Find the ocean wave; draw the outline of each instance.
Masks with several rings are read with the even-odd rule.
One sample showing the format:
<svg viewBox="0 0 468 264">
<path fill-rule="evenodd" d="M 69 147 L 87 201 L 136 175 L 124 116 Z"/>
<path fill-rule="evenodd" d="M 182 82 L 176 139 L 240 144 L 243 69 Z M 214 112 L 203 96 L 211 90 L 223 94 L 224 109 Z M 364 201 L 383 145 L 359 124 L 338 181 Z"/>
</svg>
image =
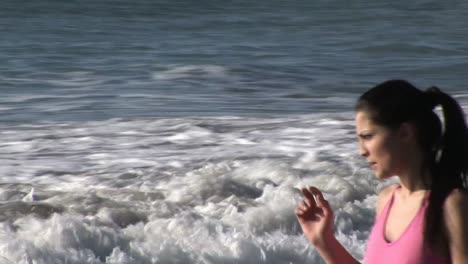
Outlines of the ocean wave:
<svg viewBox="0 0 468 264">
<path fill-rule="evenodd" d="M 172 80 L 192 78 L 222 78 L 228 75 L 228 71 L 226 67 L 221 66 L 217 65 L 171 65 L 167 67 L 167 68 L 154 73 L 153 74 L 153 78 L 157 80 Z"/>
</svg>

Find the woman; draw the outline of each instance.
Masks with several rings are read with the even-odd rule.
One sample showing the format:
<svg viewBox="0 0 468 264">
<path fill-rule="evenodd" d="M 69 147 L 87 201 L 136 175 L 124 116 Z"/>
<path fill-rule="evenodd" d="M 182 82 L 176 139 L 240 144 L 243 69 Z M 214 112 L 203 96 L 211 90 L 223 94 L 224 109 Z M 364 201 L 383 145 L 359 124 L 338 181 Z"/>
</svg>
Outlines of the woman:
<svg viewBox="0 0 468 264">
<path fill-rule="evenodd" d="M 379 179 L 386 179 L 393 176 L 399 176 L 399 183 L 386 188 L 378 195 L 375 224 L 368 239 L 364 263 L 369 264 L 423 264 L 439 263 L 468 264 L 468 195 L 466 191 L 468 184 L 468 132 L 463 111 L 453 98 L 434 87 L 424 92 L 403 80 L 390 80 L 378 85 L 361 96 L 356 105 L 356 127 L 361 155 L 365 157 Z M 335 238 L 333 232 L 333 213 L 330 206 L 318 189 L 314 187 L 302 190 L 305 197 L 296 210 L 296 215 L 306 237 L 315 247 L 326 262 L 339 264 L 358 263 Z M 443 113 L 443 124 L 433 110 L 437 106 L 441 106 Z"/>
</svg>

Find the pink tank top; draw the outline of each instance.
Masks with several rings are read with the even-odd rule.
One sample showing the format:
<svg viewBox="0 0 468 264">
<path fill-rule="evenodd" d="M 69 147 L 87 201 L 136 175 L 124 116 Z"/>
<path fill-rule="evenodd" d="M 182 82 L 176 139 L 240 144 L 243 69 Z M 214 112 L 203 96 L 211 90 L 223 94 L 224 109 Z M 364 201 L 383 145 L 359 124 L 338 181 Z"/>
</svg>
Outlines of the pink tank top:
<svg viewBox="0 0 468 264">
<path fill-rule="evenodd" d="M 429 250 L 424 250 L 423 245 L 423 239 L 424 217 L 428 202 L 427 196 L 425 199 L 423 205 L 419 210 L 400 237 L 394 241 L 388 242 L 385 238 L 384 233 L 384 229 L 389 212 L 393 204 L 395 191 L 390 198 L 375 223 L 370 234 L 367 244 L 366 252 L 364 260 L 364 264 L 450 264 L 450 261 L 447 261 L 440 257 L 432 254 Z"/>
</svg>

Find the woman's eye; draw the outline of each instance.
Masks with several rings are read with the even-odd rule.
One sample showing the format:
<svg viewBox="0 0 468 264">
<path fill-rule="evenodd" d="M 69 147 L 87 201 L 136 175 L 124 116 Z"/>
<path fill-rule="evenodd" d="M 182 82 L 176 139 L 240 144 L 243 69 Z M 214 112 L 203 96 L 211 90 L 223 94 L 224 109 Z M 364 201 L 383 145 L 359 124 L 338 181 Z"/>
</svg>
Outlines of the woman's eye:
<svg viewBox="0 0 468 264">
<path fill-rule="evenodd" d="M 361 135 L 361 138 L 365 140 L 371 139 L 372 135 Z"/>
</svg>

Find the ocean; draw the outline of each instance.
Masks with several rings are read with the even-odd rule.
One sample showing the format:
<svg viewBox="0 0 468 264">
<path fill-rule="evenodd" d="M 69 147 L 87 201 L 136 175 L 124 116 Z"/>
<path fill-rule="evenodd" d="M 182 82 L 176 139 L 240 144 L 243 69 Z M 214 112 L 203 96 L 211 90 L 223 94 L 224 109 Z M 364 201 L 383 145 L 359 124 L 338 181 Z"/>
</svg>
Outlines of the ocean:
<svg viewBox="0 0 468 264">
<path fill-rule="evenodd" d="M 303 236 L 293 211 L 301 199 L 298 189 L 308 185 L 319 186 L 335 211 L 335 235 L 356 258 L 362 260 L 368 235 L 373 222 L 376 193 L 392 181 L 378 181 L 359 154 L 354 125 L 354 103 L 360 94 L 380 82 L 395 78 L 408 80 L 423 89 L 436 86 L 452 94 L 468 112 L 468 1 L 413 1 L 275 0 L 237 1 L 143 0 L 21 1 L 5 0 L 0 3 L 0 197 L 0 263 L 34 264 L 139 263 L 255 264 L 260 263 L 324 263 Z"/>
</svg>

